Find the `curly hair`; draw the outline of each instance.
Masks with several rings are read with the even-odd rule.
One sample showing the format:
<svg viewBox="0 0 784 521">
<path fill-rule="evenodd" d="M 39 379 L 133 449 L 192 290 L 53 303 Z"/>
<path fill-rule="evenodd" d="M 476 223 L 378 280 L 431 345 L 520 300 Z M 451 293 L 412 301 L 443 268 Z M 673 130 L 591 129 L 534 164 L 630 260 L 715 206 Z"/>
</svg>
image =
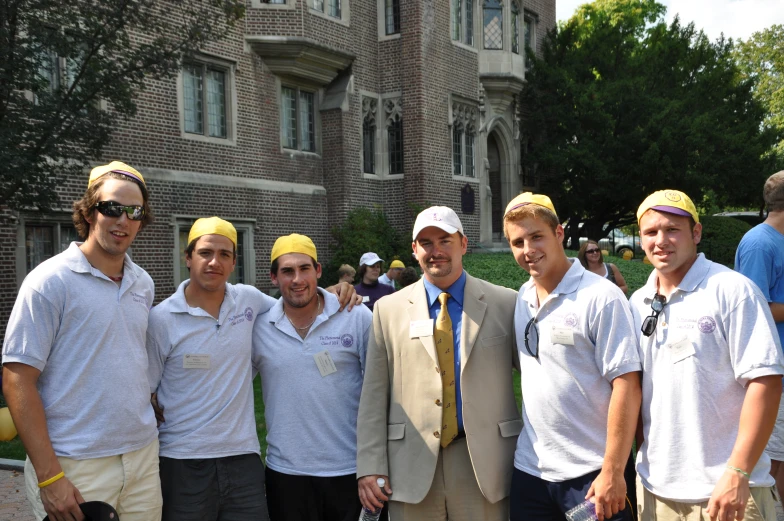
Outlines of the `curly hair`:
<svg viewBox="0 0 784 521">
<path fill-rule="evenodd" d="M 141 222 L 140 230 L 152 223 L 154 219 L 151 208 L 149 204 L 149 195 L 145 185 L 138 181 L 127 176 L 114 172 L 109 172 L 98 179 L 88 188 L 81 199 L 73 203 L 73 208 L 72 219 L 77 232 L 79 236 L 82 240 L 86 240 L 89 235 L 90 227 L 88 220 L 93 218 L 95 211 L 95 206 L 98 202 L 98 192 L 107 179 L 117 179 L 134 183 L 140 188 L 143 198 L 144 216 Z"/>
</svg>

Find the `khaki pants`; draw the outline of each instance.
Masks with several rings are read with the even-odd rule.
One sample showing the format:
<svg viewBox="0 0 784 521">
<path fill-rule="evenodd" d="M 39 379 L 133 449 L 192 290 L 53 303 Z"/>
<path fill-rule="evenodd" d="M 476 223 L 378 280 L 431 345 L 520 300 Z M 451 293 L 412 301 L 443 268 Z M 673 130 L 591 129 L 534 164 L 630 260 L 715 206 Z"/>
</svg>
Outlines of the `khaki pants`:
<svg viewBox="0 0 784 521">
<path fill-rule="evenodd" d="M 454 440 L 447 448 L 440 450 L 433 480 L 431 487 L 423 501 L 417 504 L 405 503 L 392 500 L 389 503 L 389 521 L 474 521 L 509 521 L 509 497 L 505 498 L 496 503 L 489 503 L 482 493 L 476 481 L 465 438 Z"/>
<path fill-rule="evenodd" d="M 694 503 L 683 503 L 658 497 L 645 488 L 638 476 L 637 483 L 637 494 L 639 521 L 711 521 L 707 510 L 708 502 Z M 744 521 L 776 521 L 776 513 L 774 499 L 774 487 L 752 487 L 749 501 L 745 511 Z"/>
<path fill-rule="evenodd" d="M 159 444 L 157 439 L 142 449 L 121 455 L 83 460 L 76 460 L 64 457 L 57 458 L 66 476 L 80 492 L 85 501 L 101 501 L 111 504 L 117 511 L 122 521 L 160 521 L 162 505 L 158 456 Z M 41 520 L 47 515 L 42 504 L 34 469 L 28 457 L 25 463 L 25 477 L 27 497 L 31 503 L 36 520 Z"/>
</svg>

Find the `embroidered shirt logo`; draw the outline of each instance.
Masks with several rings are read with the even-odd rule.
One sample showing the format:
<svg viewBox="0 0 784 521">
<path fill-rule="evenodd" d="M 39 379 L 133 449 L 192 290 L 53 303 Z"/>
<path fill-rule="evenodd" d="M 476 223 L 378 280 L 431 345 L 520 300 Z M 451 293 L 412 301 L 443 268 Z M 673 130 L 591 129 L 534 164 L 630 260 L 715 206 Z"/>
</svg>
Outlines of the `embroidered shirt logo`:
<svg viewBox="0 0 784 521">
<path fill-rule="evenodd" d="M 247 321 L 251 321 L 253 317 L 253 312 L 252 308 L 248 307 L 245 310 L 244 314 Z"/>
<path fill-rule="evenodd" d="M 574 313 L 568 313 L 564 318 L 564 324 L 569 327 L 574 328 L 578 325 L 578 318 L 576 314 Z"/>
<path fill-rule="evenodd" d="M 698 327 L 701 332 L 706 334 L 711 333 L 716 329 L 716 322 L 712 317 L 708 316 L 704 316 L 699 319 L 697 323 Z"/>
<path fill-rule="evenodd" d="M 353 336 L 350 334 L 343 334 L 341 337 L 341 342 L 342 346 L 347 348 L 352 346 L 353 344 Z"/>
</svg>

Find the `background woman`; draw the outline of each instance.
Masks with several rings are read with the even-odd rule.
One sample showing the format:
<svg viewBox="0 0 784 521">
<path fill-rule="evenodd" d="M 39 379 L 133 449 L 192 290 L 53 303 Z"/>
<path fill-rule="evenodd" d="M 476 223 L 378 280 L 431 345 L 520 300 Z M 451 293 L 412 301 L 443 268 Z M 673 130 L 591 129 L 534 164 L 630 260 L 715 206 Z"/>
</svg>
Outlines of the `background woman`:
<svg viewBox="0 0 784 521">
<path fill-rule="evenodd" d="M 604 262 L 602 253 L 598 243 L 592 240 L 588 240 L 581 246 L 578 254 L 578 258 L 583 266 L 588 270 L 613 282 L 626 294 L 628 289 L 625 281 L 618 268 L 613 264 Z"/>
</svg>

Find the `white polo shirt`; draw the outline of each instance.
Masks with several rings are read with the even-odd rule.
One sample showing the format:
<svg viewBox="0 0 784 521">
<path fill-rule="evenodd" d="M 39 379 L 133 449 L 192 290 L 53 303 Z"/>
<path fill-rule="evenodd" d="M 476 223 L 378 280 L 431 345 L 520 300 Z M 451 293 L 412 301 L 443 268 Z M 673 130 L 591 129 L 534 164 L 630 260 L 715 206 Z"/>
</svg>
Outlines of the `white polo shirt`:
<svg viewBox="0 0 784 521">
<path fill-rule="evenodd" d="M 267 311 L 276 301 L 252 286 L 226 284 L 225 297 L 217 320 L 201 308 L 190 307 L 186 302 L 184 290 L 191 281 L 187 280 L 180 284 L 176 293 L 151 310 L 147 344 L 149 359 L 149 390 L 158 393 L 159 404 L 164 408 L 165 421 L 159 426 L 160 456 L 178 459 L 214 458 L 251 453 L 260 454 L 254 411 L 253 376 L 251 361 L 251 344 L 254 321 L 259 314 Z"/>
<path fill-rule="evenodd" d="M 326 477 L 352 474 L 356 473 L 356 438 L 357 416 L 369 333 L 373 315 L 366 306 L 356 306 L 350 311 L 338 312 L 339 304 L 335 296 L 319 289 L 324 299 L 324 308 L 303 340 L 283 313 L 283 299 L 279 300 L 271 310 L 258 318 L 254 327 L 253 348 L 253 363 L 261 372 L 267 428 L 267 466 L 283 474 Z M 326 365 L 324 352 L 328 354 L 336 372 L 323 371 Z M 317 366 L 316 355 L 322 365 L 322 370 Z"/>
<path fill-rule="evenodd" d="M 709 499 L 716 484 L 724 472 L 737 437 L 740 415 L 748 382 L 766 375 L 784 374 L 784 361 L 769 307 L 759 289 L 745 277 L 700 255 L 670 297 L 658 319 L 656 332 L 648 338 L 640 333 L 641 324 L 651 313 L 650 303 L 657 290 L 656 271 L 652 272 L 645 286 L 634 293 L 631 302 L 643 365 L 643 399 L 642 410 L 644 441 L 638 454 L 637 469 L 644 486 L 657 496 L 681 502 L 701 502 Z M 769 475 L 770 459 L 764 452 L 751 473 L 750 486 L 772 486 L 775 480 Z"/>
<path fill-rule="evenodd" d="M 588 271 L 576 259 L 570 259 L 571 267 L 551 294 L 539 305 L 533 280 L 529 280 L 520 289 L 515 309 L 515 331 L 520 362 L 524 428 L 519 436 L 514 461 L 516 469 L 550 482 L 559 482 L 579 477 L 601 468 L 606 447 L 608 411 L 612 389 L 611 382 L 618 376 L 641 369 L 628 302 L 618 287 L 606 279 Z M 538 334 L 538 360 L 530 355 L 525 345 L 525 329 L 532 317 L 536 317 L 536 330 Z M 535 350 L 535 332 L 531 332 L 528 337 L 531 350 Z"/>
<path fill-rule="evenodd" d="M 37 386 L 43 404 L 49 436 L 56 455 L 81 460 L 124 454 L 144 447 L 155 440 L 157 434 L 147 380 L 147 355 L 144 347 L 149 311 L 154 299 L 154 284 L 149 275 L 125 256 L 122 282 L 119 286 L 90 264 L 79 248 L 80 243 L 73 242 L 67 250 L 45 261 L 28 274 L 21 287 L 7 326 L 3 348 L 3 363 L 15 362 L 31 366 L 41 371 Z"/>
</svg>

